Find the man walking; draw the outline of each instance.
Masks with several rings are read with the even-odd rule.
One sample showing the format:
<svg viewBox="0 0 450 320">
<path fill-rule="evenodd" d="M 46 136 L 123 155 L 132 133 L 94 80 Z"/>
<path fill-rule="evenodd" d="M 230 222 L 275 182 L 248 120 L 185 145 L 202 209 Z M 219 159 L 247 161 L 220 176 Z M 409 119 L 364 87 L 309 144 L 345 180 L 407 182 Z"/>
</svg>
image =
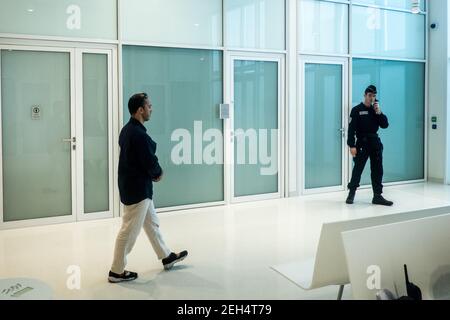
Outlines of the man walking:
<svg viewBox="0 0 450 320">
<path fill-rule="evenodd" d="M 380 127 L 383 129 L 387 129 L 389 125 L 387 116 L 382 113 L 377 98 L 377 90 L 375 86 L 371 85 L 365 91 L 364 102 L 355 107 L 351 111 L 347 143 L 354 160 L 354 166 L 350 183 L 348 184 L 349 194 L 346 201 L 347 204 L 353 204 L 355 196 L 356 190 L 360 185 L 361 176 L 368 158 L 370 158 L 371 176 L 372 186 L 374 195 L 372 203 L 377 205 L 392 206 L 393 202 L 385 199 L 382 195 L 383 187 L 382 183 L 383 173 L 383 165 L 382 161 L 383 145 L 377 133 Z M 355 140 L 355 134 L 357 139 Z"/>
<path fill-rule="evenodd" d="M 121 131 L 119 139 L 120 153 L 118 175 L 118 182 L 121 201 L 124 205 L 124 210 L 122 226 L 116 240 L 114 258 L 108 280 L 113 283 L 135 280 L 138 276 L 137 272 L 125 271 L 126 261 L 126 256 L 131 252 L 141 228 L 143 227 L 152 246 L 158 257 L 162 262 L 166 271 L 172 268 L 174 264 L 184 259 L 188 254 L 187 250 L 177 254 L 170 251 L 165 244 L 159 229 L 159 220 L 156 213 L 153 201 L 153 187 L 152 182 L 160 182 L 164 174 L 156 156 L 156 144 L 145 131 L 144 122 L 150 120 L 152 109 L 152 105 L 146 93 L 139 93 L 134 95 L 129 99 L 128 106 L 131 118 Z"/>
</svg>

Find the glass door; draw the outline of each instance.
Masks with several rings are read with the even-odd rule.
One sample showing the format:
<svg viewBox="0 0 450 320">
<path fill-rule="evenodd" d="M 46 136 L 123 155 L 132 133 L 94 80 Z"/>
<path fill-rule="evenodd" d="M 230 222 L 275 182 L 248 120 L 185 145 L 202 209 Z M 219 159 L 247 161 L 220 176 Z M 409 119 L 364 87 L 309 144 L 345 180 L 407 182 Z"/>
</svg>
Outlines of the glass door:
<svg viewBox="0 0 450 320">
<path fill-rule="evenodd" d="M 303 166 L 303 194 L 345 190 L 346 164 L 346 145 L 345 118 L 347 102 L 347 59 L 302 57 L 300 61 L 300 100 L 302 104 L 303 126 L 303 150 L 302 154 Z"/>
<path fill-rule="evenodd" d="M 112 113 L 112 50 L 90 50 L 25 46 L 0 46 L 0 65 L 1 149 L 0 170 L 2 182 L 0 196 L 0 227 L 17 227 L 91 219 L 113 217 Z"/>
<path fill-rule="evenodd" d="M 75 122 L 73 86 L 73 51 L 66 49 L 48 51 L 44 48 L 6 47 L 1 46 L 0 50 L 1 96 L 1 108 L 2 190 L 1 194 L 2 216 L 0 222 L 25 225 L 30 221 L 39 221 L 44 223 L 70 221 L 74 219 L 76 208 L 76 200 L 73 196 L 76 189 L 76 180 L 74 167 L 75 159 Z"/>
<path fill-rule="evenodd" d="M 237 202 L 267 199 L 280 197 L 282 193 L 282 160 L 283 148 L 281 131 L 283 118 L 283 57 L 278 55 L 256 54 L 237 54 L 230 54 L 228 58 L 230 91 L 229 92 L 230 109 L 229 138 L 229 157 L 231 165 L 230 176 L 231 202 Z"/>
<path fill-rule="evenodd" d="M 78 180 L 77 189 L 78 201 L 77 220 L 113 217 L 113 198 L 112 119 L 113 112 L 112 85 L 112 50 L 98 50 L 76 49 L 77 73 L 77 121 L 78 143 L 80 147 L 77 151 L 77 176 Z"/>
</svg>

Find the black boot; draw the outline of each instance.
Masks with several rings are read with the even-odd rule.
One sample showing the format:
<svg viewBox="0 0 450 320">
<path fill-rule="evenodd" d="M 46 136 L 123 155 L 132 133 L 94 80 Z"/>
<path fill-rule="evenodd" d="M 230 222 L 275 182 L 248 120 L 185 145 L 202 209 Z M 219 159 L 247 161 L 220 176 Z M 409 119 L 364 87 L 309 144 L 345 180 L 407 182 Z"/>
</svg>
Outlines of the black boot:
<svg viewBox="0 0 450 320">
<path fill-rule="evenodd" d="M 356 191 L 354 190 L 350 190 L 347 198 L 346 201 L 347 204 L 353 204 L 354 202 L 355 195 Z"/>
<path fill-rule="evenodd" d="M 394 203 L 391 201 L 386 200 L 382 195 L 374 195 L 372 202 L 373 204 L 377 205 L 388 206 L 392 206 Z"/>
</svg>

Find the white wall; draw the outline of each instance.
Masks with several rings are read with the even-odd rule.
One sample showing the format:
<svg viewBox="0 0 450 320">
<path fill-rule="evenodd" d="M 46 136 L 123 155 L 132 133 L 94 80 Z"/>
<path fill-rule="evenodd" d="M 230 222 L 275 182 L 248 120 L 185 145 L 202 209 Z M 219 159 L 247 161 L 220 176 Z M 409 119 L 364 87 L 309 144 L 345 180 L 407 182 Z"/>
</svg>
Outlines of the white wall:
<svg viewBox="0 0 450 320">
<path fill-rule="evenodd" d="M 447 124 L 449 121 L 447 118 L 447 88 L 448 60 L 448 30 L 447 26 L 448 6 L 447 1 L 433 0 L 428 1 L 429 20 L 428 27 L 433 23 L 437 23 L 438 27 L 435 29 L 430 29 L 429 36 L 429 95 L 428 102 L 429 112 L 427 121 L 429 126 L 428 133 L 428 177 L 430 181 L 434 181 L 443 182 L 445 177 L 446 157 L 448 148 L 446 146 Z M 431 125 L 431 119 L 434 115 L 438 118 L 438 130 L 432 130 Z M 446 180 L 450 183 L 450 178 Z"/>
</svg>

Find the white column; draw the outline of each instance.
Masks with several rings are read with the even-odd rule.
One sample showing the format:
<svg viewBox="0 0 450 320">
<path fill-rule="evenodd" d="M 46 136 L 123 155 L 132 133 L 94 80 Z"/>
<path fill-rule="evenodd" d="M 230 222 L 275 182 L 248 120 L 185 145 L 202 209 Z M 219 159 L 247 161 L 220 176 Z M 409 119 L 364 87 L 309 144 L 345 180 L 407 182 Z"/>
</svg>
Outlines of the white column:
<svg viewBox="0 0 450 320">
<path fill-rule="evenodd" d="M 448 146 L 450 139 L 447 138 L 447 124 L 450 120 L 450 114 L 446 111 L 448 103 L 447 101 L 448 55 L 448 40 L 447 19 L 448 13 L 447 1 L 427 1 L 427 8 L 429 16 L 428 23 L 429 38 L 428 67 L 428 117 L 426 120 L 428 123 L 428 139 L 427 143 L 428 151 L 428 180 L 438 182 L 450 182 L 450 178 Z M 437 130 L 432 129 L 431 117 L 437 117 Z M 429 28 L 433 22 L 438 26 L 434 29 Z"/>
<path fill-rule="evenodd" d="M 287 92 L 286 104 L 287 122 L 286 122 L 288 129 L 286 143 L 288 147 L 287 160 L 287 184 L 288 196 L 294 196 L 299 195 L 299 186 L 300 176 L 298 151 L 299 131 L 299 117 L 297 103 L 297 86 L 298 88 L 297 78 L 297 0 L 287 0 L 287 14 L 286 19 L 287 61 L 286 67 L 287 71 L 287 80 L 286 84 Z"/>
</svg>

